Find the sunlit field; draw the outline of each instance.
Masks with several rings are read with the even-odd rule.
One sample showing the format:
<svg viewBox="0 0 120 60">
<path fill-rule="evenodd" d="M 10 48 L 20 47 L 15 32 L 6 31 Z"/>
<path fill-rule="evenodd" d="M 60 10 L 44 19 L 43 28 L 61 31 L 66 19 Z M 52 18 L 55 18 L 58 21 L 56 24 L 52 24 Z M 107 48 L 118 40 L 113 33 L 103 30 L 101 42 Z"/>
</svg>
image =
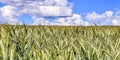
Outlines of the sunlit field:
<svg viewBox="0 0 120 60">
<path fill-rule="evenodd" d="M 73 26 L 28 26 L 24 25 L 20 26 L 16 25 L 17 26 L 7 25 L 0 25 L 0 60 L 120 60 L 120 27 L 118 26 L 97 26 L 75 26 L 77 27 Z"/>
</svg>

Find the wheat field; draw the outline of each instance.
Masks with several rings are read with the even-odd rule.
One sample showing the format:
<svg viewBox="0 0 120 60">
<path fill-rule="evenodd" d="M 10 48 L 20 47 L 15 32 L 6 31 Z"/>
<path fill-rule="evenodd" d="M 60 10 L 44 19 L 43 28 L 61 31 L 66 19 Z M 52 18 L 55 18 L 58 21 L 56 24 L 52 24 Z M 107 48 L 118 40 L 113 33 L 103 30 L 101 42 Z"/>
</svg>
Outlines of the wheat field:
<svg viewBox="0 0 120 60">
<path fill-rule="evenodd" d="M 118 26 L 80 26 L 36 26 L 18 25 L 0 25 L 0 60 L 120 60 L 120 27 Z"/>
</svg>

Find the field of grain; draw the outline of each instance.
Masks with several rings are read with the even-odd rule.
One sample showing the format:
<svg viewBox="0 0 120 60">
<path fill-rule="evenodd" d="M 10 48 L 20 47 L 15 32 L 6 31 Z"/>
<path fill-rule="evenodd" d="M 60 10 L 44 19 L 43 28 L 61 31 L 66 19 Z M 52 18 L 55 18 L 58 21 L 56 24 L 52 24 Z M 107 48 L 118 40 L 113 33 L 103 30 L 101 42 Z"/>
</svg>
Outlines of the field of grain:
<svg viewBox="0 0 120 60">
<path fill-rule="evenodd" d="M 106 26 L 102 27 L 98 26 L 85 26 L 87 27 L 82 26 L 78 27 L 80 26 L 74 27 L 76 26 L 25 26 L 27 25 L 19 26 L 5 25 L 1 25 L 0 28 L 0 60 L 120 60 L 120 27 L 118 26 Z"/>
</svg>

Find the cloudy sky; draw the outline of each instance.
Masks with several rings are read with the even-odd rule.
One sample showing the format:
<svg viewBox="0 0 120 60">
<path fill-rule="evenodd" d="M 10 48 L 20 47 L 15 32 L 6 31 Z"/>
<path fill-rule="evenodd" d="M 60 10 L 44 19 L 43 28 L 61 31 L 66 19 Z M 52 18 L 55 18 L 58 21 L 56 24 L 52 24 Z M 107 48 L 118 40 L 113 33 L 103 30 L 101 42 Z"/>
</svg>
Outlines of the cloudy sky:
<svg viewBox="0 0 120 60">
<path fill-rule="evenodd" d="M 32 25 L 40 25 L 38 24 L 45 25 L 81 25 L 85 26 L 97 24 L 100 25 L 120 25 L 120 0 L 0 0 L 0 24 L 8 23 L 11 24 L 22 24 L 24 22 L 25 24 Z"/>
</svg>

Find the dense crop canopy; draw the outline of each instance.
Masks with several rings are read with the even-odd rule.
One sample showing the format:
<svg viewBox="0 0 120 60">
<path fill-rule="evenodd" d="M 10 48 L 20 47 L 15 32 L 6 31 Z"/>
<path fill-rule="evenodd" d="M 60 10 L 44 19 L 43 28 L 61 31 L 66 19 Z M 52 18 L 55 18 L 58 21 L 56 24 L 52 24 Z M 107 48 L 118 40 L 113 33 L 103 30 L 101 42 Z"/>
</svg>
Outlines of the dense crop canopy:
<svg viewBox="0 0 120 60">
<path fill-rule="evenodd" d="M 95 26 L 91 27 L 75 27 L 69 26 L 70 27 L 59 26 L 61 27 L 55 26 L 27 26 L 25 25 L 21 26 L 1 25 L 0 28 L 0 59 L 3 60 L 120 60 L 120 27 L 100 27 Z"/>
</svg>

